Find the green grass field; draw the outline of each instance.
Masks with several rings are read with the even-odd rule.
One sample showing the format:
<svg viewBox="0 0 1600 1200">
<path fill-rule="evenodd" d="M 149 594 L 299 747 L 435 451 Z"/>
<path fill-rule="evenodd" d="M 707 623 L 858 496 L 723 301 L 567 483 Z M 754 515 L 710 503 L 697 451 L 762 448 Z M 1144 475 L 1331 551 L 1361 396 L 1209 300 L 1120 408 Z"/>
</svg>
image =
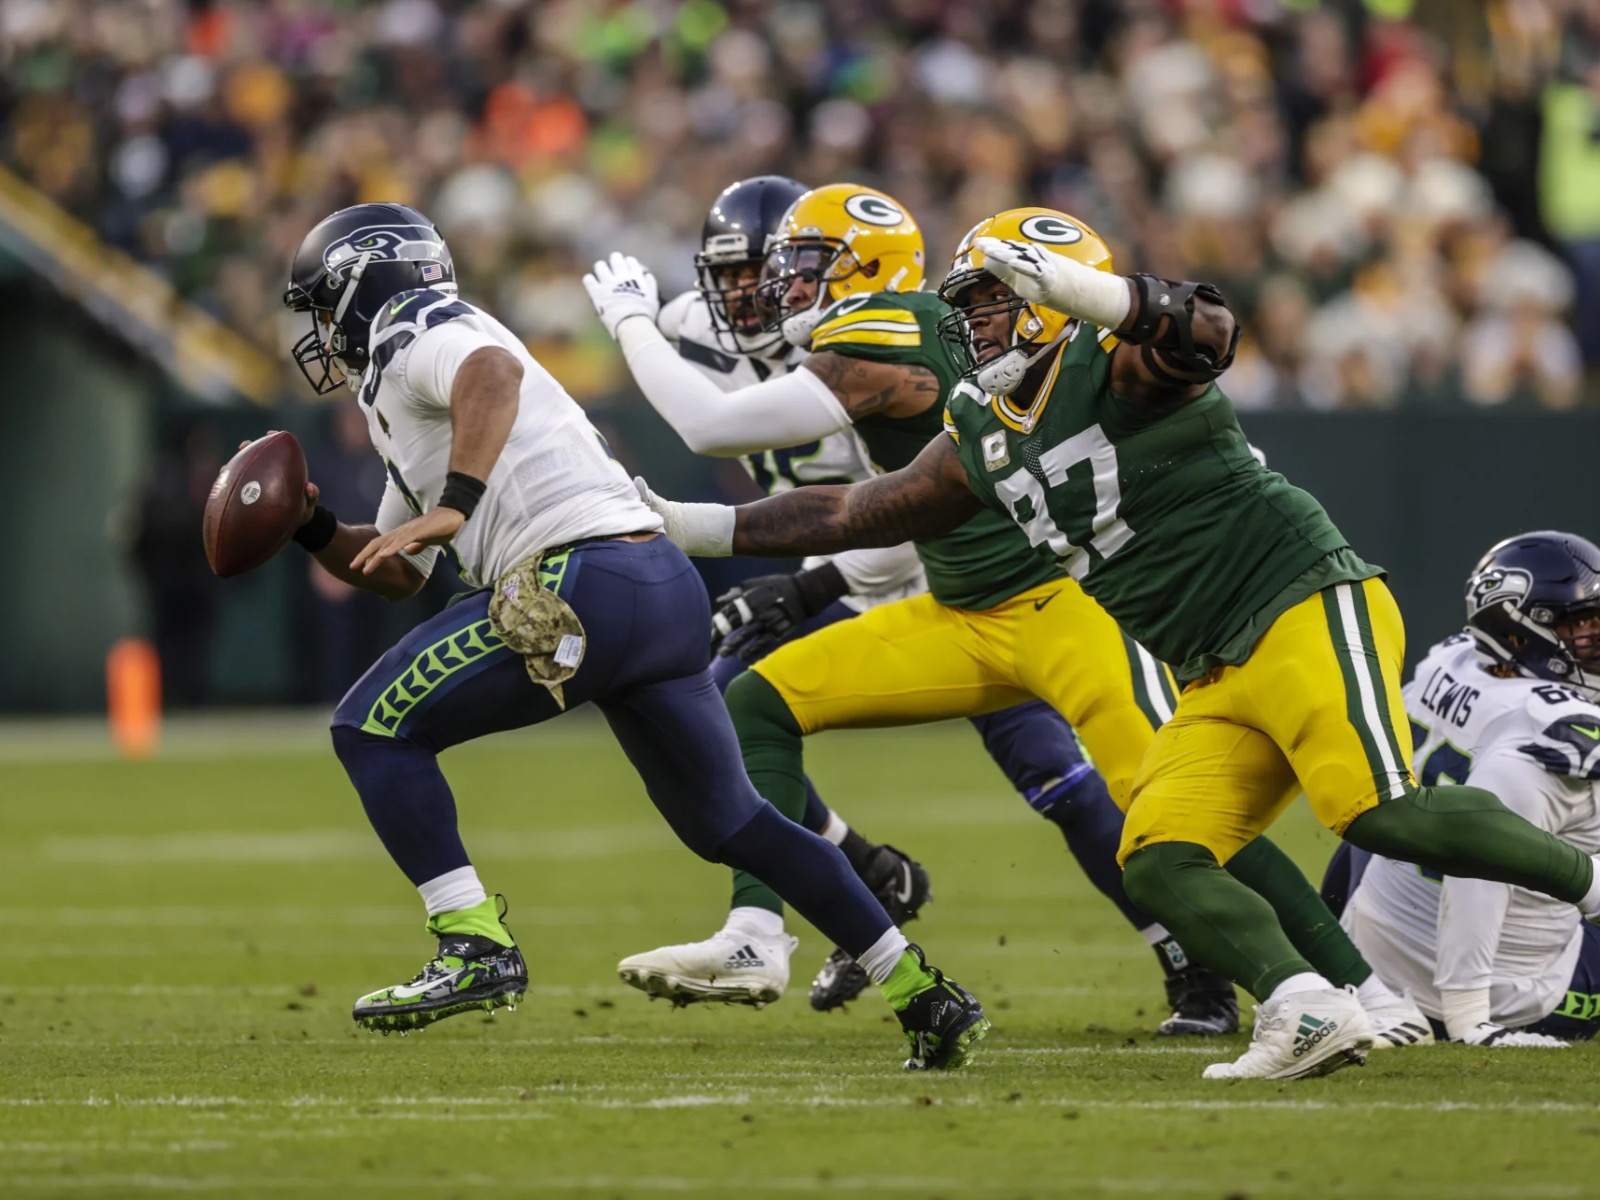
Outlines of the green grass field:
<svg viewBox="0 0 1600 1200">
<path fill-rule="evenodd" d="M 706 935 L 721 919 L 726 876 L 676 847 L 601 725 L 581 718 L 452 752 L 444 762 L 458 792 L 467 839 L 488 887 L 504 891 L 535 978 L 529 1001 L 512 1014 L 460 1017 L 405 1040 L 356 1031 L 348 1003 L 366 989 L 407 978 L 430 952 L 416 895 L 382 853 L 317 728 L 246 720 L 181 733 L 159 761 L 129 765 L 36 730 L 0 734 L 0 915 L 7 947 L 0 982 L 0 1190 L 31 1196 L 638 1196 L 830 1192 L 945 1198 L 1157 1195 L 1235 1198 L 1392 1197 L 1590 1197 L 1600 1189 L 1600 1051 L 1397 1051 L 1325 1080 L 1294 1084 L 1203 1084 L 1200 1068 L 1243 1047 L 1244 1037 L 1206 1046 L 1155 1041 L 1160 989 L 1154 957 L 1077 873 L 1056 832 L 1014 798 L 964 726 L 822 737 L 811 751 L 818 785 L 860 829 L 908 848 L 932 870 L 937 900 L 913 929 L 938 963 L 984 998 L 996 1027 L 974 1068 L 951 1076 L 904 1075 L 897 1027 L 876 998 L 824 1017 L 808 1010 L 803 989 L 828 947 L 806 927 L 789 997 L 766 1010 L 700 1007 L 675 1011 L 617 983 L 613 964 L 627 952 Z M 1281 833 L 1308 869 L 1320 871 L 1332 841 L 1296 810 Z"/>
</svg>

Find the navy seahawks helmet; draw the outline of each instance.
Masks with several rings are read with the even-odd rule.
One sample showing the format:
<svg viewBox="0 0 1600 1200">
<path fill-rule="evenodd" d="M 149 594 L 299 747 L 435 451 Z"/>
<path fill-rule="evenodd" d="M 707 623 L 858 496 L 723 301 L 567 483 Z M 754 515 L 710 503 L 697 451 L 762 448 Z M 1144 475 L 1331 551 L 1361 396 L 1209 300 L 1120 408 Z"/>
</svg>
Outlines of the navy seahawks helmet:
<svg viewBox="0 0 1600 1200">
<path fill-rule="evenodd" d="M 765 353 L 783 341 L 780 332 L 765 330 L 755 307 L 754 280 L 764 261 L 766 243 L 793 202 L 809 190 L 795 180 L 777 175 L 764 175 L 741 180 L 727 187 L 712 205 L 703 225 L 700 251 L 694 256 L 699 290 L 709 305 L 714 334 L 721 348 L 729 354 L 749 355 Z"/>
<path fill-rule="evenodd" d="M 327 394 L 343 382 L 354 388 L 367 367 L 369 329 L 382 306 L 396 294 L 421 287 L 454 293 L 455 277 L 451 253 L 430 219 L 408 206 L 388 203 L 368 203 L 342 209 L 325 218 L 306 235 L 294 257 L 283 303 L 293 311 L 312 313 L 312 330 L 293 345 L 292 356 L 318 394 Z"/>
<path fill-rule="evenodd" d="M 1578 535 L 1556 531 L 1535 531 L 1504 540 L 1490 549 L 1478 563 L 1466 585 L 1467 626 L 1482 654 L 1495 663 L 1523 674 L 1581 688 L 1593 695 L 1600 695 L 1600 547 Z"/>
</svg>

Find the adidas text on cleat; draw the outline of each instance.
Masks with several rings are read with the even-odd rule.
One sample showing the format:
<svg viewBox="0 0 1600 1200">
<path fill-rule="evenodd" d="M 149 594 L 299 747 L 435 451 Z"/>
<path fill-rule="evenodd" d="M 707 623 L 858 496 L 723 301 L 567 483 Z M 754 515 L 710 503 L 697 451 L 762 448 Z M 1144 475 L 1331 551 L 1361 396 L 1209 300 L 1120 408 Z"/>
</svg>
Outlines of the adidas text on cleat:
<svg viewBox="0 0 1600 1200">
<path fill-rule="evenodd" d="M 933 982 L 911 998 L 897 1014 L 909 1044 L 910 1054 L 904 1065 L 906 1070 L 958 1069 L 970 1061 L 977 1044 L 989 1032 L 991 1025 L 978 1000 L 957 983 L 948 979 L 936 968 L 927 967 L 921 948 L 912 943 L 908 948 L 932 976 Z"/>
<path fill-rule="evenodd" d="M 1436 1040 L 1431 1024 L 1407 992 L 1382 1002 L 1364 1006 L 1373 1030 L 1375 1050 L 1432 1045 Z"/>
<path fill-rule="evenodd" d="M 703 1000 L 760 1006 L 779 1000 L 789 981 L 789 959 L 799 940 L 786 934 L 771 938 L 737 930 L 724 929 L 705 941 L 663 947 L 623 959 L 617 966 L 620 979 L 654 997 L 668 998 L 676 1007 Z"/>
<path fill-rule="evenodd" d="M 1232 982 L 1202 967 L 1189 966 L 1166 977 L 1166 991 L 1171 1013 L 1156 1029 L 1157 1036 L 1224 1036 L 1236 1033 L 1240 1027 L 1237 997 Z"/>
<path fill-rule="evenodd" d="M 866 972 L 846 950 L 835 948 L 813 981 L 809 995 L 809 1001 L 812 1008 L 818 1011 L 827 1011 L 838 1008 L 860 996 L 871 982 Z"/>
<path fill-rule="evenodd" d="M 356 1023 L 383 1034 L 421 1029 L 444 1018 L 476 1009 L 515 1008 L 528 988 L 527 966 L 520 950 L 477 935 L 451 935 L 440 938 L 438 954 L 409 982 L 372 992 L 356 1001 L 352 1014 Z"/>
<path fill-rule="evenodd" d="M 1205 1079 L 1294 1079 L 1325 1075 L 1351 1064 L 1363 1065 L 1374 1042 L 1371 1023 L 1352 989 L 1320 989 L 1290 994 L 1276 1002 L 1256 1006 L 1256 1025 L 1249 1049 L 1236 1061 L 1209 1065 L 1202 1074 Z"/>
</svg>

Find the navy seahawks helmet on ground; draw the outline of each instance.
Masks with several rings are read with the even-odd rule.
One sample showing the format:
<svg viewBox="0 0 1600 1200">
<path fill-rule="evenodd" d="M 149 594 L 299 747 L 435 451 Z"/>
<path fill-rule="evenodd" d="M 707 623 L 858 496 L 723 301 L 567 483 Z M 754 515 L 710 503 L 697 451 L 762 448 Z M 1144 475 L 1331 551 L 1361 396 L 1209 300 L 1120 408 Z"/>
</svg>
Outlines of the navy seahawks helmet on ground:
<svg viewBox="0 0 1600 1200">
<path fill-rule="evenodd" d="M 781 342 L 781 333 L 765 331 L 755 308 L 754 277 L 741 285 L 739 274 L 760 271 L 767 241 L 792 203 L 808 190 L 804 185 L 784 176 L 766 175 L 741 180 L 724 189 L 712 206 L 703 225 L 700 251 L 694 256 L 699 288 L 710 309 L 714 333 L 721 348 L 731 354 L 760 354 Z"/>
<path fill-rule="evenodd" d="M 1537 531 L 1506 539 L 1487 551 L 1469 578 L 1466 589 L 1467 625 L 1481 653 L 1496 663 L 1527 675 L 1582 688 L 1600 696 L 1600 547 L 1576 534 L 1554 531 Z"/>
<path fill-rule="evenodd" d="M 424 287 L 453 293 L 456 279 L 450 252 L 431 220 L 419 212 L 401 204 L 371 203 L 345 208 L 325 218 L 308 233 L 295 255 L 283 303 L 293 311 L 312 313 L 312 330 L 294 345 L 292 355 L 318 395 L 331 392 L 343 381 L 354 387 L 367 367 L 369 329 L 384 303 L 401 292 Z M 341 371 L 333 371 L 336 358 Z"/>
</svg>

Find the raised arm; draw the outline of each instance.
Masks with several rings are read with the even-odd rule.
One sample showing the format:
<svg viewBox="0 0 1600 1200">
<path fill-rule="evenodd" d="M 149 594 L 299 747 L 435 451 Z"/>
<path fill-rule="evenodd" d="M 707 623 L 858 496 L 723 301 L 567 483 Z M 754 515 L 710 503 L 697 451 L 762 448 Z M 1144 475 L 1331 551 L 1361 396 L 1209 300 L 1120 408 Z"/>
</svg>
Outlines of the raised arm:
<svg viewBox="0 0 1600 1200">
<path fill-rule="evenodd" d="M 663 517 L 669 537 L 692 556 L 715 557 L 737 554 L 770 557 L 835 553 L 853 548 L 882 546 L 931 537 L 954 530 L 980 512 L 983 505 L 969 488 L 964 469 L 948 437 L 935 438 L 908 467 L 851 486 L 808 486 L 739 507 L 675 502 L 657 496 L 638 480 L 644 500 Z"/>
<path fill-rule="evenodd" d="M 927 368 L 910 364 L 870 362 L 835 353 L 816 353 L 797 371 L 726 393 L 679 354 L 657 325 L 658 299 L 653 275 L 632 257 L 614 253 L 607 261 L 597 262 L 584 282 L 599 315 L 622 349 L 631 374 L 648 401 L 694 452 L 715 457 L 733 457 L 815 441 L 850 427 L 855 420 L 871 415 L 910 416 L 925 410 L 940 398 L 938 380 Z"/>
<path fill-rule="evenodd" d="M 1219 290 L 1209 283 L 1167 281 L 1148 274 L 1114 276 L 1024 242 L 979 237 L 973 246 L 984 253 L 984 267 L 1024 299 L 1111 330 L 1119 339 L 1112 367 L 1116 392 L 1125 399 L 1169 408 L 1197 398 L 1231 365 L 1240 330 Z"/>
</svg>

